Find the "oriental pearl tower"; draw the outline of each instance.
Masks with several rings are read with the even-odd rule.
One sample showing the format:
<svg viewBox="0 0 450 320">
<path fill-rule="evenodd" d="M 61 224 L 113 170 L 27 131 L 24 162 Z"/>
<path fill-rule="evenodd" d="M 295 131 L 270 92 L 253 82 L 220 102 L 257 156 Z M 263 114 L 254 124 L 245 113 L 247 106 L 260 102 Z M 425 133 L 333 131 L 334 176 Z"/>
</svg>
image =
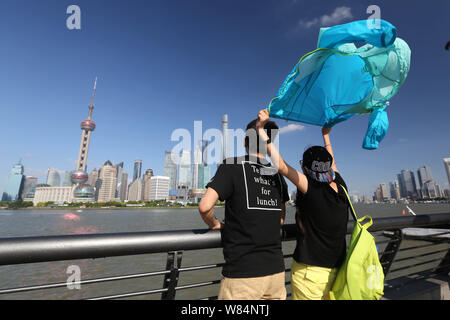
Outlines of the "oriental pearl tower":
<svg viewBox="0 0 450 320">
<path fill-rule="evenodd" d="M 92 112 L 94 108 L 93 104 L 95 95 L 97 80 L 97 76 L 94 83 L 93 93 L 89 107 L 89 111 L 88 118 L 82 121 L 80 125 L 82 131 L 80 144 L 78 157 L 76 166 L 76 170 L 72 173 L 71 178 L 72 183 L 76 186 L 73 193 L 74 202 L 94 201 L 94 189 L 90 186 L 86 184 L 88 179 L 88 175 L 86 172 L 86 166 L 91 134 L 94 130 L 96 126 L 94 121 L 92 119 Z"/>
</svg>

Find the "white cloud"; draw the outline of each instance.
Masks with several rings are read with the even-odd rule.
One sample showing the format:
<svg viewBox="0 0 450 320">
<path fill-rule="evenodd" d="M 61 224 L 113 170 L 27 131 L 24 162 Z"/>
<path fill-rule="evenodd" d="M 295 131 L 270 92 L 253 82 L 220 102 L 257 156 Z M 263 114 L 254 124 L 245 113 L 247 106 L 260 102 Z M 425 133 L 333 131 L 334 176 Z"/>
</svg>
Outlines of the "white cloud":
<svg viewBox="0 0 450 320">
<path fill-rule="evenodd" d="M 323 15 L 319 17 L 316 17 L 312 19 L 307 21 L 301 20 L 299 21 L 299 25 L 304 27 L 309 28 L 313 26 L 318 25 L 322 27 L 329 27 L 338 24 L 343 21 L 348 20 L 353 18 L 350 7 L 341 6 L 343 7 L 338 7 L 329 15 Z"/>
<path fill-rule="evenodd" d="M 287 124 L 289 125 L 280 128 L 279 130 L 279 134 L 282 134 L 295 131 L 300 131 L 304 130 L 305 127 L 301 125 L 297 124 Z"/>
</svg>

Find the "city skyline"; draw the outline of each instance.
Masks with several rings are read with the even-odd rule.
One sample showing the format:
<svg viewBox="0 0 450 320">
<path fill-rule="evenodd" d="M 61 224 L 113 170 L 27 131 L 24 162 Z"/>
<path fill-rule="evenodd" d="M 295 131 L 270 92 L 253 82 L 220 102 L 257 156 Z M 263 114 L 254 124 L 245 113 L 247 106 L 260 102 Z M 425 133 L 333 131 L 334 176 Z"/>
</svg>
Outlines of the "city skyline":
<svg viewBox="0 0 450 320">
<path fill-rule="evenodd" d="M 48 6 L 19 0 L 8 4 L 0 3 L 1 22 L 6 30 L 5 39 L 9 45 L 0 52 L 0 58 L 7 62 L 0 78 L 2 112 L 14 121 L 6 121 L 0 129 L 0 134 L 6 137 L 3 156 L 0 160 L 0 192 L 4 191 L 11 166 L 22 157 L 26 175 L 38 177 L 43 183 L 49 167 L 57 170 L 61 177 L 76 166 L 77 153 L 72 146 L 80 144 L 79 132 L 75 134 L 83 115 L 80 111 L 89 105 L 87 93 L 92 90 L 92 79 L 99 76 L 95 121 L 100 123 L 91 142 L 87 170 L 99 169 L 106 160 L 123 163 L 131 179 L 134 159 L 143 159 L 143 169 L 152 168 L 158 176 L 164 173 L 164 152 L 173 148 L 171 133 L 178 128 L 184 128 L 193 134 L 194 120 L 202 121 L 205 129 L 222 127 L 221 115 L 228 114 L 229 129 L 244 128 L 270 101 L 293 66 L 303 54 L 315 48 L 320 23 L 306 23 L 327 15 L 331 25 L 367 18 L 366 10 L 370 2 L 332 1 L 310 4 L 305 1 L 260 1 L 256 4 L 233 1 L 219 3 L 202 1 L 167 3 L 130 1 L 126 6 L 129 14 L 123 15 L 124 3 L 108 3 L 107 13 L 102 4 L 94 2 L 80 2 L 82 18 L 81 30 L 67 30 L 65 23 L 67 5 L 57 1 Z M 449 1 L 436 1 L 436 5 L 424 6 L 413 3 L 407 6 L 390 1 L 380 1 L 381 17 L 397 26 L 399 36 L 407 41 L 412 51 L 411 70 L 405 83 L 388 108 L 390 128 L 378 150 L 370 151 L 362 150 L 360 140 L 367 128 L 367 116 L 361 116 L 336 125 L 331 134 L 337 165 L 352 193 L 370 196 L 381 181 L 389 182 L 402 168 L 413 172 L 423 165 L 431 166 L 434 180 L 445 190 L 450 187 L 441 159 L 449 158 L 450 142 L 448 135 L 448 81 L 450 53 L 444 49 L 445 42 L 440 31 L 448 29 L 450 24 L 445 14 L 450 8 Z M 286 161 L 296 168 L 303 152 L 308 145 L 321 144 L 320 128 L 304 124 L 276 120 L 282 131 L 280 135 L 280 151 Z M 348 8 L 346 19 L 333 14 L 341 6 Z M 433 19 L 434 24 L 414 23 L 428 18 Z M 211 177 L 215 172 L 215 167 L 211 167 Z"/>
<path fill-rule="evenodd" d="M 424 165 L 417 169 L 416 174 L 412 171 L 403 169 L 396 176 L 393 180 L 389 180 L 388 184 L 384 182 L 380 183 L 373 195 L 373 200 L 376 200 L 380 202 L 392 199 L 398 200 L 403 199 L 431 199 L 445 197 L 449 198 L 450 192 L 450 188 L 443 188 L 441 185 L 437 184 L 433 178 L 431 167 Z M 444 164 L 446 164 L 446 159 L 443 159 Z"/>
</svg>

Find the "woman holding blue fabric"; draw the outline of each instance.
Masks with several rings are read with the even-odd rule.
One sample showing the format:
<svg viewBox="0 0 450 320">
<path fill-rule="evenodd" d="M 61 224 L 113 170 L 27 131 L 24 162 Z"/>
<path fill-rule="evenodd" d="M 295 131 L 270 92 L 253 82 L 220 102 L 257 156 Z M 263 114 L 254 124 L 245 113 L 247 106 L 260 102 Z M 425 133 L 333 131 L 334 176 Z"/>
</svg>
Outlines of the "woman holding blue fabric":
<svg viewBox="0 0 450 320">
<path fill-rule="evenodd" d="M 312 300 L 329 299 L 329 294 L 335 279 L 337 270 L 344 260 L 346 252 L 346 238 L 349 204 L 343 188 L 348 188 L 340 175 L 334 160 L 334 155 L 329 136 L 331 129 L 324 126 L 322 130 L 324 146 L 314 146 L 307 149 L 303 154 L 303 158 L 300 162 L 303 173 L 295 169 L 285 162 L 263 128 L 269 117 L 269 112 L 265 109 L 258 113 L 257 131 L 261 140 L 267 142 L 267 151 L 279 173 L 286 177 L 297 187 L 296 212 L 296 220 L 298 229 L 297 244 L 293 255 L 292 276 L 292 296 L 294 300 Z"/>
</svg>

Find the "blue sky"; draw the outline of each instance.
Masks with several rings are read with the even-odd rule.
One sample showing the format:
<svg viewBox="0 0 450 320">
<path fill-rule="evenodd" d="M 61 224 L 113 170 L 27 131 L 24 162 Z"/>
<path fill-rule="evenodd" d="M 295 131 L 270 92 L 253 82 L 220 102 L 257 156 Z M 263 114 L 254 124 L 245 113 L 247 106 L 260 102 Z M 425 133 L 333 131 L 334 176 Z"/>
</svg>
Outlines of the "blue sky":
<svg viewBox="0 0 450 320">
<path fill-rule="evenodd" d="M 411 70 L 405 83 L 389 107 L 390 129 L 378 150 L 368 151 L 361 148 L 368 121 L 368 116 L 359 116 L 335 126 L 331 136 L 338 166 L 352 193 L 371 195 L 379 183 L 392 181 L 402 169 L 415 170 L 423 165 L 431 166 L 435 180 L 443 187 L 449 188 L 442 159 L 450 156 L 449 119 L 450 52 L 443 49 L 450 37 L 449 1 L 354 1 L 232 0 L 82 1 L 46 0 L 32 1 L 10 0 L 0 2 L 0 32 L 2 43 L 0 54 L 0 109 L 3 121 L 1 127 L 0 192 L 4 186 L 12 165 L 21 157 L 27 173 L 45 179 L 47 167 L 71 171 L 75 166 L 81 133 L 78 125 L 87 115 L 94 78 L 99 77 L 93 118 L 98 125 L 92 136 L 88 164 L 89 171 L 100 166 L 106 160 L 125 163 L 125 169 L 131 176 L 134 159 L 143 159 L 143 169 L 152 168 L 156 174 L 163 174 L 164 151 L 172 149 L 176 143 L 170 141 L 171 133 L 179 127 L 193 131 L 194 120 L 203 121 L 203 129 L 220 128 L 221 114 L 228 113 L 230 129 L 244 128 L 262 107 L 266 107 L 291 69 L 302 55 L 315 49 L 319 27 L 323 24 L 338 24 L 367 18 L 366 8 L 373 3 L 381 7 L 381 17 L 397 27 L 399 37 L 407 41 L 412 51 Z M 280 138 L 280 149 L 287 162 L 296 166 L 306 146 L 321 143 L 320 127 L 304 125 L 301 129 L 283 133 Z M 67 6 L 77 4 L 81 10 L 81 30 L 70 30 L 66 28 Z M 294 123 L 277 119 L 280 128 Z"/>
</svg>

